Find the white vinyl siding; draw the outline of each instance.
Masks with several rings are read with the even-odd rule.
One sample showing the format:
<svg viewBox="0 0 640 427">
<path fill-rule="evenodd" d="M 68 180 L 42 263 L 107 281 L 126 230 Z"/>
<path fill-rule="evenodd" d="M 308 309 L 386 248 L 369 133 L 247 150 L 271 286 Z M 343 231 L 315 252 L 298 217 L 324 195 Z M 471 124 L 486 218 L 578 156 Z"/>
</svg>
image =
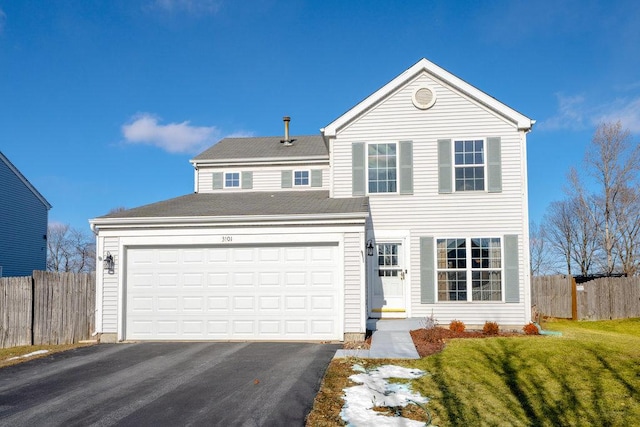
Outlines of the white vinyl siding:
<svg viewBox="0 0 640 427">
<path fill-rule="evenodd" d="M 430 315 L 432 310 L 440 322 L 450 319 L 476 320 L 482 324 L 487 320 L 495 320 L 503 324 L 527 324 L 524 292 L 525 272 L 529 267 L 524 265 L 523 244 L 527 223 L 525 134 L 510 122 L 423 73 L 343 128 L 332 142 L 332 189 L 334 197 L 352 197 L 352 144 L 356 142 L 379 143 L 413 141 L 413 195 L 369 194 L 370 213 L 376 230 L 393 230 L 400 227 L 411 231 L 410 259 L 411 305 L 410 315 L 415 318 Z M 467 303 L 448 303 L 445 307 L 420 303 L 420 236 L 458 236 L 462 237 L 493 236 L 502 237 L 507 234 L 519 235 L 521 292 L 520 303 L 487 303 L 470 311 Z M 502 188 L 500 193 L 490 193 L 486 191 L 440 194 L 438 187 L 438 139 L 459 139 L 500 137 Z M 414 108 L 411 98 L 414 89 L 425 83 L 437 91 L 437 103 L 427 111 Z"/>
<path fill-rule="evenodd" d="M 293 166 L 279 166 L 279 165 L 259 167 L 234 168 L 234 171 L 239 170 L 243 172 L 252 172 L 252 189 L 230 188 L 224 189 L 225 192 L 234 191 L 288 191 L 329 190 L 329 173 L 328 164 L 324 165 L 312 165 L 299 167 Z M 281 181 L 282 177 L 281 172 L 284 170 L 306 170 L 310 171 L 309 176 L 310 183 L 313 170 L 322 170 L 322 186 L 318 187 L 309 185 L 305 186 L 292 186 L 292 188 L 281 188 Z M 214 189 L 212 180 L 213 172 L 224 172 L 230 170 L 221 168 L 213 168 L 200 166 L 196 176 L 199 181 L 197 187 L 199 193 L 204 193 L 223 192 L 223 189 Z"/>
<path fill-rule="evenodd" d="M 364 293 L 366 289 L 366 284 L 362 274 L 363 268 L 361 238 L 361 233 L 347 233 L 344 240 L 345 252 L 344 268 L 345 286 L 345 295 L 344 306 L 345 314 L 344 318 L 345 326 L 345 333 L 362 333 L 362 321 L 366 316 L 362 302 L 364 299 Z"/>
<path fill-rule="evenodd" d="M 103 257 L 109 251 L 113 257 L 115 262 L 114 274 L 109 274 L 109 272 L 103 268 L 101 263 L 97 263 L 96 270 L 97 274 L 102 274 L 103 279 L 102 294 L 102 320 L 103 324 L 102 333 L 117 333 L 118 289 L 118 284 L 121 259 L 119 252 L 119 239 L 116 237 L 105 237 L 103 245 L 103 254 L 98 255 Z"/>
</svg>

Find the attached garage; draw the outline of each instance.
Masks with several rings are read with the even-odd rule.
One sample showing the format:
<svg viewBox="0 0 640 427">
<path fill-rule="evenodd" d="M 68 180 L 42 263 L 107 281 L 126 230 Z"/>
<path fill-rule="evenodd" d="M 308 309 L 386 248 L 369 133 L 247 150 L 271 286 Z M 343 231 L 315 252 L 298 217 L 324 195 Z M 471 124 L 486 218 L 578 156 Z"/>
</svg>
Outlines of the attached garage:
<svg viewBox="0 0 640 427">
<path fill-rule="evenodd" d="M 365 240 L 368 211 L 368 198 L 331 199 L 327 191 L 294 191 L 267 193 L 193 194 L 150 205 L 111 214 L 91 221 L 97 240 L 98 261 L 112 260 L 96 272 L 96 331 L 102 342 L 157 340 L 169 341 L 228 340 L 285 340 L 328 341 L 363 338 L 366 330 Z"/>
<path fill-rule="evenodd" d="M 343 335 L 342 319 L 343 304 L 338 243 L 327 243 L 246 246 L 131 247 L 126 249 L 125 312 L 125 340 L 341 340 Z"/>
</svg>

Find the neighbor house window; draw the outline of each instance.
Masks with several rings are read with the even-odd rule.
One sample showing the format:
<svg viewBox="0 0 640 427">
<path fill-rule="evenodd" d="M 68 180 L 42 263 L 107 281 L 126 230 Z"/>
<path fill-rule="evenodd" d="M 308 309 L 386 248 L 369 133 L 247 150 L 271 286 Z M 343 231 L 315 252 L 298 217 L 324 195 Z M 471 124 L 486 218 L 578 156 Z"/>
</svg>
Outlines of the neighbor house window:
<svg viewBox="0 0 640 427">
<path fill-rule="evenodd" d="M 240 186 L 240 173 L 238 172 L 226 172 L 224 176 L 224 187 L 227 188 L 239 188 Z"/>
<path fill-rule="evenodd" d="M 305 170 L 303 171 L 294 171 L 294 186 L 308 186 L 309 184 L 309 171 Z"/>
<path fill-rule="evenodd" d="M 485 167 L 484 140 L 455 140 L 454 145 L 455 171 L 455 191 L 481 191 L 485 189 Z"/>
<path fill-rule="evenodd" d="M 388 143 L 386 144 L 368 144 L 368 185 L 369 193 L 397 193 L 397 147 L 395 143 Z"/>
<path fill-rule="evenodd" d="M 437 239 L 437 265 L 438 301 L 502 301 L 502 254 L 500 238 L 459 238 L 455 239 Z"/>
</svg>

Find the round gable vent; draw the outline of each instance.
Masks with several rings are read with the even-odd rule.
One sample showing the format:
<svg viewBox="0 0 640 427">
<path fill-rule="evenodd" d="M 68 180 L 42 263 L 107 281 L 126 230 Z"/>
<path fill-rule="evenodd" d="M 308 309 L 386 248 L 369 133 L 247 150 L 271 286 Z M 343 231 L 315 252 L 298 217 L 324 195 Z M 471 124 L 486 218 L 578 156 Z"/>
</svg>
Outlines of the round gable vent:
<svg viewBox="0 0 640 427">
<path fill-rule="evenodd" d="M 422 109 L 427 109 L 431 107 L 435 104 L 436 98 L 436 94 L 434 90 L 429 87 L 425 86 L 421 86 L 416 89 L 413 93 L 412 98 L 413 103 L 417 108 Z"/>
</svg>

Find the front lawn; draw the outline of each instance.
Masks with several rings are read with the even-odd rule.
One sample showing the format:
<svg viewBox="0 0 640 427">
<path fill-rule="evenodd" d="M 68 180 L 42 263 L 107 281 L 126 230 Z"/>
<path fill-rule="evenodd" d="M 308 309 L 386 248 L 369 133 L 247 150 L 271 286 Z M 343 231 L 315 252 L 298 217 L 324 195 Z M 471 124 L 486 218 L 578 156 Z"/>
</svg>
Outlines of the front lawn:
<svg viewBox="0 0 640 427">
<path fill-rule="evenodd" d="M 434 425 L 493 425 L 526 426 L 588 425 L 625 426 L 637 424 L 640 417 L 640 318 L 618 321 L 582 322 L 560 321 L 544 324 L 545 328 L 563 332 L 562 337 L 525 336 L 450 340 L 442 352 L 417 360 L 391 361 L 398 365 L 425 370 L 429 374 L 410 382 L 414 390 L 431 399 L 426 405 L 432 416 Z M 330 365 L 307 425 L 340 425 L 339 412 L 342 406 L 342 389 L 351 382 L 346 378 L 353 373 L 348 367 L 354 360 L 334 360 Z"/>
</svg>

